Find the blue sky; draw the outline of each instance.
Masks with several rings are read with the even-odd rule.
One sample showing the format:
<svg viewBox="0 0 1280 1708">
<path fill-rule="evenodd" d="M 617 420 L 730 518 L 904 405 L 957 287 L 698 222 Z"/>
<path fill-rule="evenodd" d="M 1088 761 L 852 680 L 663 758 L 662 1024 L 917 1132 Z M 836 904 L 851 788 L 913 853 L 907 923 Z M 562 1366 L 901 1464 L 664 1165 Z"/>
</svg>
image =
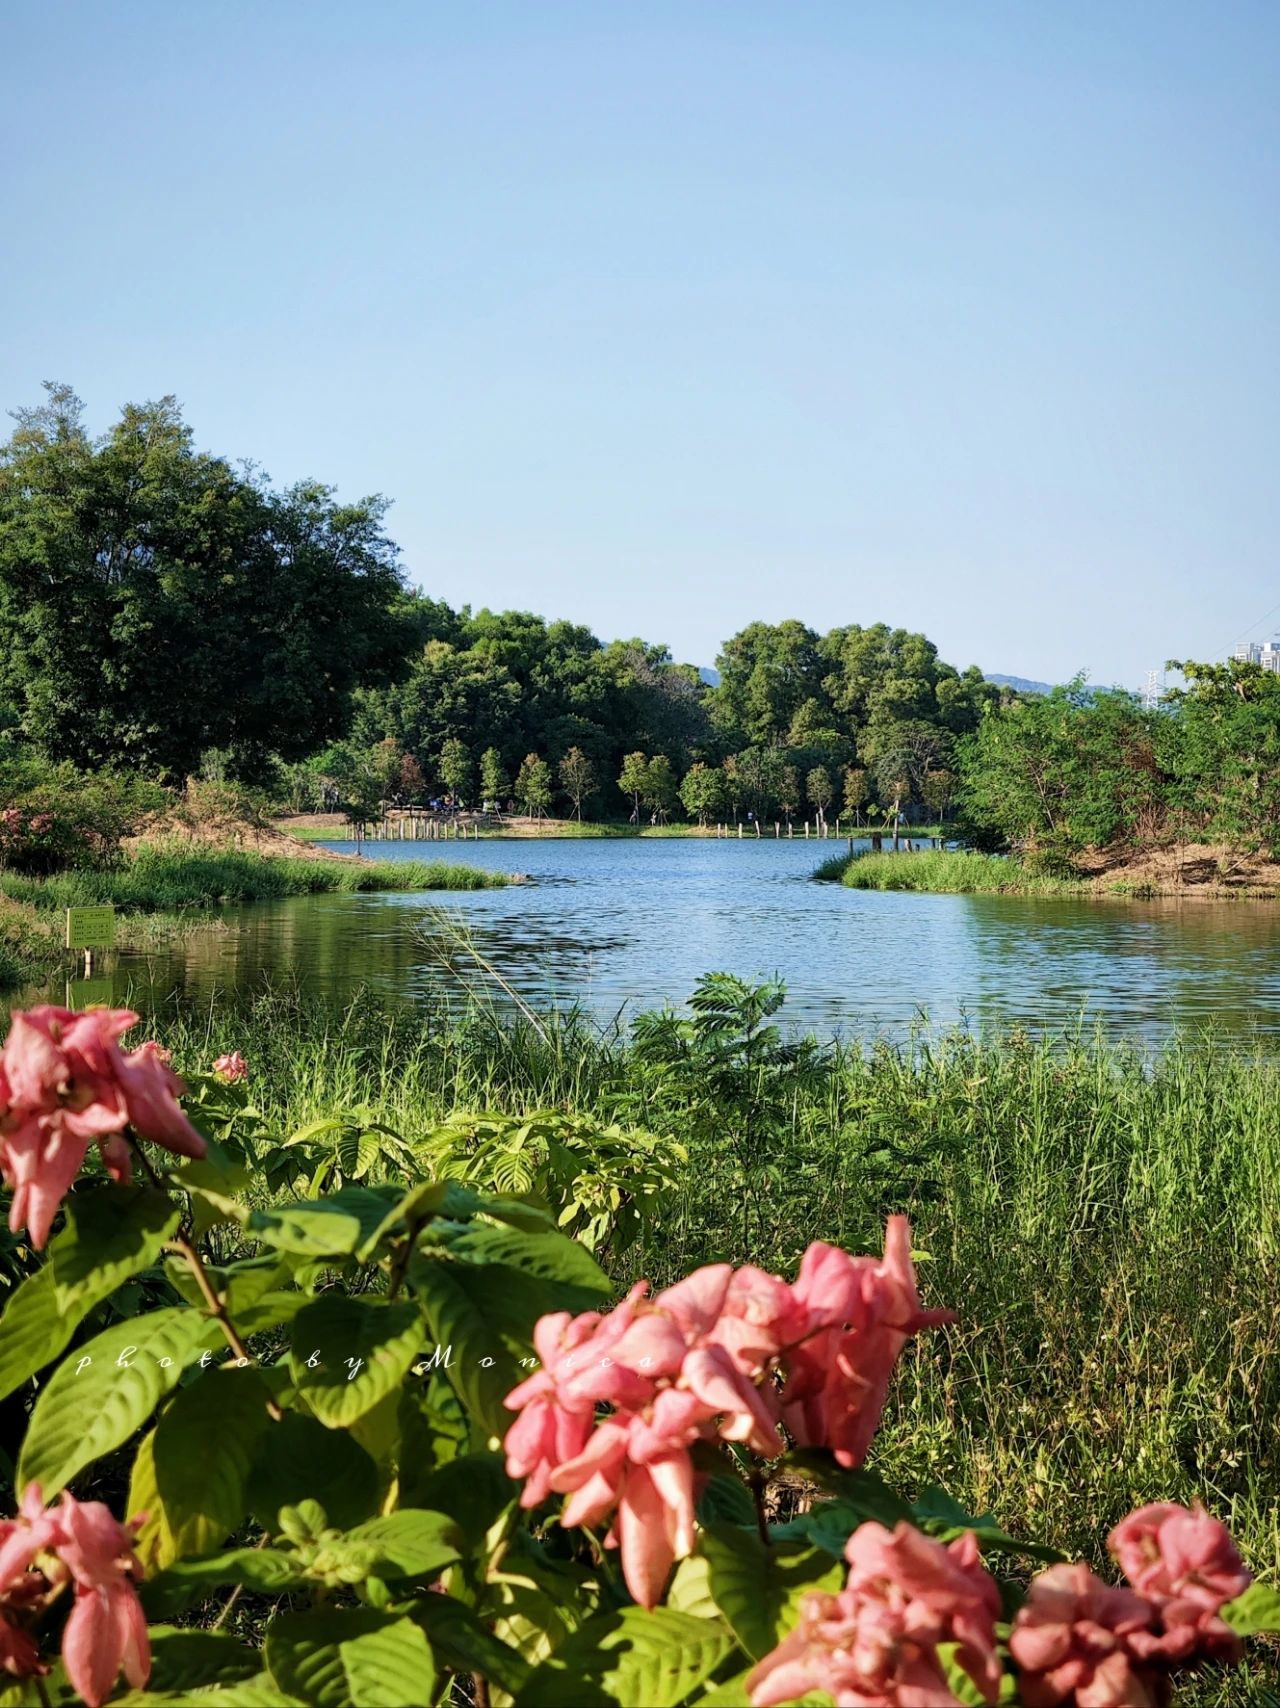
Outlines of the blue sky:
<svg viewBox="0 0 1280 1708">
<path fill-rule="evenodd" d="M 640 633 L 701 664 L 751 618 L 899 624 L 926 630 L 952 662 L 1058 680 L 1078 670 L 1133 685 L 1168 656 L 1211 656 L 1279 624 L 1280 228 L 1280 9 L 1272 3 L 992 3 L 970 0 L 508 4 L 218 0 L 218 4 L 4 0 L 0 99 L 6 163 L 0 224 L 0 402 L 33 402 L 45 377 L 70 380 L 101 427 L 123 400 L 176 392 L 203 446 L 257 460 L 279 481 L 315 474 L 348 495 L 385 491 L 412 579 L 450 602 L 525 607 L 586 622 L 605 638 Z"/>
</svg>

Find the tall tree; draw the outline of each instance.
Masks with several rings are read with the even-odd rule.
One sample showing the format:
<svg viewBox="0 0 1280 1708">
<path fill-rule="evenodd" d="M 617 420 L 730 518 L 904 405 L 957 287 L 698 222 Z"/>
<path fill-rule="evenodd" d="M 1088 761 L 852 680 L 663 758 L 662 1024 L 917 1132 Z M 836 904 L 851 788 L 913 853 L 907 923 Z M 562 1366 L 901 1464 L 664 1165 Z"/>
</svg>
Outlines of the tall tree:
<svg viewBox="0 0 1280 1708">
<path fill-rule="evenodd" d="M 441 779 L 445 787 L 460 803 L 470 795 L 473 773 L 473 767 L 470 751 L 463 741 L 454 736 L 445 741 L 441 749 L 438 768 Z"/>
<path fill-rule="evenodd" d="M 522 763 L 516 780 L 515 791 L 517 800 L 527 815 L 539 819 L 547 814 L 552 803 L 553 787 L 551 770 L 546 761 L 536 754 L 530 753 Z"/>
<path fill-rule="evenodd" d="M 575 818 L 581 821 L 583 801 L 598 791 L 594 768 L 589 758 L 579 747 L 573 746 L 561 762 L 559 772 L 561 786 L 573 805 Z"/>
<path fill-rule="evenodd" d="M 618 786 L 622 793 L 630 798 L 632 803 L 631 822 L 638 820 L 641 802 L 647 789 L 649 761 L 645 753 L 637 751 L 628 754 L 624 760 L 618 780 Z"/>
<path fill-rule="evenodd" d="M 481 788 L 484 799 L 498 804 L 509 795 L 510 788 L 509 779 L 503 766 L 500 754 L 496 747 L 489 747 L 482 753 L 480 766 Z"/>
</svg>

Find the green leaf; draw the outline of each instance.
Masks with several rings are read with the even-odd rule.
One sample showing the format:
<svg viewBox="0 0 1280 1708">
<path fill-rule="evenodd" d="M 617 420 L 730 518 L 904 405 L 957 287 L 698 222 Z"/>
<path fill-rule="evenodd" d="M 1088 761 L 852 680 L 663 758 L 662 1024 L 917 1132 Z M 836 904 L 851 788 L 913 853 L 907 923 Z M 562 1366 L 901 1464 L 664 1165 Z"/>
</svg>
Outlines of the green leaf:
<svg viewBox="0 0 1280 1708">
<path fill-rule="evenodd" d="M 530 1666 L 517 1651 L 494 1635 L 471 1610 L 451 1596 L 432 1594 L 420 1598 L 406 1611 L 427 1633 L 433 1652 L 441 1666 L 463 1674 L 478 1673 L 509 1694 L 517 1695 L 529 1677 Z"/>
<path fill-rule="evenodd" d="M 529 1233 L 503 1227 L 473 1225 L 449 1244 L 450 1255 L 478 1263 L 499 1263 L 548 1281 L 564 1283 L 606 1296 L 614 1292 L 613 1286 L 589 1252 L 574 1240 L 553 1231 Z"/>
<path fill-rule="evenodd" d="M 635 1606 L 594 1616 L 577 1629 L 531 1675 L 518 1697 L 519 1708 L 562 1708 L 567 1702 L 582 1708 L 675 1708 L 720 1665 L 733 1648 L 733 1640 L 724 1624 L 663 1608 L 650 1612 Z"/>
<path fill-rule="evenodd" d="M 259 1371 L 229 1367 L 208 1370 L 179 1392 L 164 1413 L 150 1441 L 148 1455 L 154 1489 L 150 1498 L 137 1485 L 144 1455 L 140 1452 L 131 1494 L 139 1503 L 129 1510 L 148 1512 L 138 1540 L 138 1551 L 147 1569 L 162 1567 L 188 1554 L 202 1554 L 221 1544 L 240 1524 L 246 1509 L 246 1485 L 259 1436 L 271 1424 L 266 1408 L 269 1391 Z"/>
<path fill-rule="evenodd" d="M 490 1530 L 518 1499 L 519 1486 L 506 1475 L 501 1457 L 491 1453 L 460 1455 L 414 1483 L 414 1504 L 446 1514 L 457 1524 L 468 1552 L 477 1550 Z"/>
<path fill-rule="evenodd" d="M 704 1531 L 699 1548 L 709 1564 L 711 1594 L 747 1655 L 757 1661 L 770 1651 L 797 1622 L 800 1604 L 806 1593 L 838 1591 L 847 1575 L 845 1566 L 817 1548 L 783 1543 L 766 1548 L 757 1533 L 717 1523 Z"/>
<path fill-rule="evenodd" d="M 239 1547 L 202 1559 L 179 1561 L 144 1581 L 140 1595 L 151 1617 L 172 1618 L 214 1593 L 239 1585 L 264 1595 L 278 1596 L 302 1585 L 306 1580 L 296 1557 L 278 1549 Z"/>
<path fill-rule="evenodd" d="M 149 1631 L 152 1655 L 152 1669 L 148 1687 L 149 1694 L 172 1697 L 198 1687 L 232 1684 L 252 1677 L 261 1670 L 262 1658 L 260 1652 L 241 1643 L 228 1633 L 209 1630 L 180 1630 L 165 1626 L 153 1627 Z"/>
<path fill-rule="evenodd" d="M 783 1469 L 799 1471 L 842 1500 L 859 1515 L 860 1521 L 876 1521 L 890 1528 L 900 1521 L 915 1522 L 912 1508 L 875 1474 L 864 1469 L 847 1470 L 839 1466 L 831 1455 L 822 1451 L 805 1449 L 788 1453 L 782 1462 Z"/>
<path fill-rule="evenodd" d="M 960 1663 L 959 1658 L 964 1645 L 954 1642 L 938 1643 L 937 1651 L 949 1688 L 956 1700 L 967 1708 L 986 1708 L 987 1698 L 966 1669 Z"/>
<path fill-rule="evenodd" d="M 1266 1584 L 1254 1583 L 1239 1596 L 1222 1607 L 1219 1615 L 1235 1631 L 1242 1636 L 1280 1632 L 1280 1589 Z"/>
<path fill-rule="evenodd" d="M 401 1383 L 424 1340 L 422 1320 L 415 1305 L 331 1292 L 307 1305 L 293 1320 L 290 1366 L 297 1388 L 320 1421 L 332 1428 L 343 1427 L 364 1414 Z"/>
<path fill-rule="evenodd" d="M 460 1558 L 461 1535 L 455 1522 L 443 1513 L 407 1507 L 371 1520 L 347 1532 L 342 1541 L 370 1551 L 370 1574 L 385 1578 L 433 1576 Z"/>
<path fill-rule="evenodd" d="M 406 1616 L 378 1612 L 368 1608 L 337 1610 L 327 1608 L 280 1615 L 266 1629 L 265 1656 L 272 1679 L 280 1688 L 317 1708 L 405 1708 L 406 1704 L 431 1702 L 435 1684 L 435 1666 L 429 1643 L 421 1628 Z"/>
<path fill-rule="evenodd" d="M 464 1222 L 483 1214 L 532 1232 L 544 1231 L 552 1226 L 551 1219 L 546 1211 L 519 1201 L 481 1193 L 457 1180 L 442 1180 L 417 1185 L 390 1204 L 380 1222 L 368 1231 L 358 1254 L 362 1260 L 368 1259 L 388 1235 L 410 1224 L 421 1226 L 436 1218 L 448 1221 Z"/>
<path fill-rule="evenodd" d="M 231 1686 L 202 1690 L 191 1698 L 205 1708 L 273 1708 L 294 1708 L 300 1702 L 298 1698 L 287 1695 L 276 1686 L 266 1672 L 260 1672 Z M 135 1696 L 112 1697 L 112 1708 L 133 1708 L 135 1700 L 138 1708 L 157 1708 L 155 1696 L 139 1692 Z"/>
<path fill-rule="evenodd" d="M 375 1188 L 349 1187 L 322 1201 L 306 1201 L 250 1211 L 243 1220 L 247 1235 L 276 1249 L 314 1257 L 349 1256 L 356 1252 L 365 1236 L 375 1231 L 386 1218 L 387 1194 Z"/>
<path fill-rule="evenodd" d="M 47 1262 L 13 1291 L 0 1323 L 0 1398 L 4 1398 L 55 1359 L 66 1348 L 80 1322 L 126 1278 L 151 1266 L 166 1234 L 156 1234 L 160 1203 L 170 1207 L 173 1226 L 179 1213 L 169 1200 L 149 1188 L 127 1189 L 113 1186 L 73 1196 L 68 1200 L 68 1221 L 50 1243 Z M 116 1225 L 110 1206 L 113 1201 L 141 1208 L 141 1225 L 135 1225 L 128 1214 Z M 91 1250 L 95 1245 L 102 1256 L 96 1267 Z"/>
<path fill-rule="evenodd" d="M 531 1357 L 531 1330 L 540 1316 L 559 1310 L 578 1312 L 600 1308 L 599 1292 L 576 1285 L 550 1281 L 504 1264 L 470 1264 L 421 1255 L 409 1265 L 409 1285 L 424 1307 L 432 1337 L 439 1347 L 452 1349 L 446 1374 L 473 1418 L 492 1435 L 503 1435 L 513 1419 L 502 1400 L 527 1374 L 520 1361 Z"/>
<path fill-rule="evenodd" d="M 331 1524 L 340 1529 L 360 1523 L 374 1512 L 378 1496 L 378 1472 L 373 1460 L 345 1431 L 328 1429 L 310 1416 L 288 1411 L 283 1419 L 262 1434 L 245 1490 L 251 1513 L 264 1529 L 277 1532 L 279 1508 L 313 1497 L 323 1506 Z"/>
<path fill-rule="evenodd" d="M 54 1274 L 58 1312 L 76 1311 L 83 1295 L 94 1302 L 104 1298 L 128 1278 L 153 1265 L 180 1218 L 180 1205 L 152 1186 L 111 1186 L 86 1192 L 74 1192 L 66 1201 L 67 1224 L 50 1246 L 49 1262 Z"/>
<path fill-rule="evenodd" d="M 171 1390 L 201 1351 L 221 1341 L 218 1325 L 191 1308 L 172 1307 L 115 1325 L 87 1342 L 57 1369 L 37 1398 L 18 1465 L 18 1486 L 38 1481 L 47 1500 L 62 1489 L 79 1471 L 126 1441 L 149 1417 L 164 1394 Z"/>
<path fill-rule="evenodd" d="M 971 1529 L 982 1548 L 1032 1557 L 1052 1563 L 1064 1560 L 1066 1555 L 1044 1544 L 1023 1542 L 1011 1537 L 991 1515 L 969 1516 L 959 1503 L 942 1488 L 934 1486 L 926 1489 L 912 1507 L 913 1520 L 924 1531 L 939 1541 L 949 1542 Z"/>
</svg>

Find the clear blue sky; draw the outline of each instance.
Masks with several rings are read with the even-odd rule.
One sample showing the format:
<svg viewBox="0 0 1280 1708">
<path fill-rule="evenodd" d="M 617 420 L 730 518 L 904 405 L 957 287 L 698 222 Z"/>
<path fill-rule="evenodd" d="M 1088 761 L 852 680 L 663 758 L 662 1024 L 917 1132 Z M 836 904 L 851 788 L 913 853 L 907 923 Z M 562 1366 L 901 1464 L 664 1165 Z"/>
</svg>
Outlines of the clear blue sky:
<svg viewBox="0 0 1280 1708">
<path fill-rule="evenodd" d="M 3 1 L 0 401 L 33 402 L 45 377 L 73 382 L 101 427 L 123 400 L 176 392 L 204 446 L 260 461 L 278 481 L 315 474 L 348 495 L 385 491 L 411 577 L 450 602 L 525 607 L 586 622 L 605 638 L 640 633 L 701 664 L 752 617 L 922 627 L 954 663 L 1057 680 L 1077 670 L 1133 685 L 1166 656 L 1210 656 L 1269 628 L 1280 599 L 1280 146 L 1280 5 L 1239 0 L 1025 0 L 646 1 L 460 0 Z"/>
</svg>

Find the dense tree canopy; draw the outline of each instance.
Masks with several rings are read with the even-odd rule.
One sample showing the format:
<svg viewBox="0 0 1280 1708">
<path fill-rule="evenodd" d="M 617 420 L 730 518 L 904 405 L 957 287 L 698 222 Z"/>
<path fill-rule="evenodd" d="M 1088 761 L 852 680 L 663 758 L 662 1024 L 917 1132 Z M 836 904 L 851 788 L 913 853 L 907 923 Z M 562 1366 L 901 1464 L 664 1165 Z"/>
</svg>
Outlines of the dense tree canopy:
<svg viewBox="0 0 1280 1708">
<path fill-rule="evenodd" d="M 0 682 L 26 733 L 52 756 L 90 765 L 122 760 L 176 778 L 195 770 L 207 749 L 224 749 L 232 774 L 259 775 L 273 755 L 299 759 L 346 728 L 353 688 L 393 674 L 417 630 L 378 499 L 340 506 L 329 489 L 311 482 L 276 491 L 259 475 L 198 450 L 173 398 L 126 408 L 108 434 L 94 441 L 84 427 L 80 402 L 66 386 L 49 386 L 43 406 L 17 411 L 15 432 L 0 452 Z"/>
<path fill-rule="evenodd" d="M 200 771 L 255 782 L 290 764 L 289 798 L 374 812 L 383 800 L 509 798 L 530 757 L 547 764 L 554 805 L 607 817 L 631 810 L 662 818 L 681 802 L 698 819 L 745 811 L 788 816 L 844 800 L 849 769 L 867 771 L 873 792 L 926 801 L 932 774 L 953 767 L 953 746 L 1001 696 L 974 668 L 960 675 L 924 636 L 881 625 L 839 627 L 823 637 L 797 620 L 751 624 L 725 643 L 714 688 L 660 645 L 638 638 L 604 642 L 582 625 L 523 612 L 459 609 L 408 589 L 377 498 L 346 505 L 315 481 L 276 490 L 257 470 L 199 450 L 173 398 L 129 407 L 100 439 L 88 435 L 79 401 L 67 387 L 50 385 L 44 405 L 16 412 L 14 433 L 0 455 L 0 701 L 28 740 L 47 757 L 89 767 L 116 764 L 172 780 Z M 631 754 L 647 782 L 641 790 L 620 782 Z M 700 766 L 687 798 L 681 781 Z"/>
</svg>

